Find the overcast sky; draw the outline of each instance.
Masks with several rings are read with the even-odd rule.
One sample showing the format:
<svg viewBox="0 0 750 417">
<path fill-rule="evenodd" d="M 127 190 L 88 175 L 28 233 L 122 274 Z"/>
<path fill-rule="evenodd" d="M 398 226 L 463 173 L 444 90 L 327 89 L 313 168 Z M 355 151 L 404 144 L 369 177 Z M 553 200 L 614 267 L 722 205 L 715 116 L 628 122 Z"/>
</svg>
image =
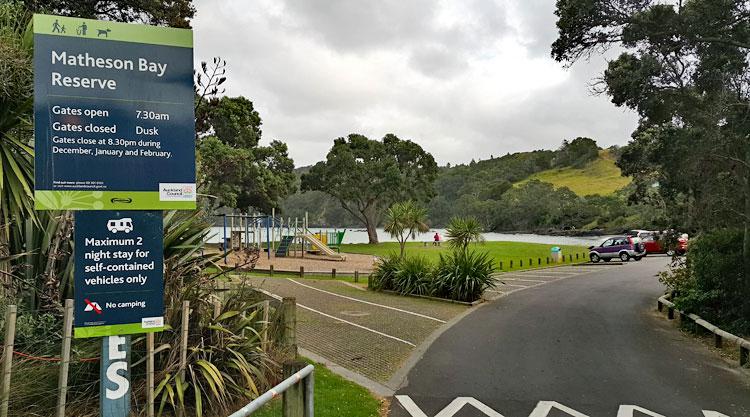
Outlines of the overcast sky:
<svg viewBox="0 0 750 417">
<path fill-rule="evenodd" d="M 221 0 L 196 0 L 197 14 L 194 24 L 196 62 L 220 55 L 228 61 L 227 95 L 251 98 L 262 118 L 264 140 L 279 139 L 286 142 L 298 167 L 324 159 L 334 138 L 357 132 L 380 140 L 387 132 L 415 141 L 434 155 L 440 164 L 466 162 L 519 151 L 557 148 L 563 139 L 584 136 L 595 138 L 601 146 L 626 143 L 636 123 L 636 114 L 611 105 L 607 97 L 592 96 L 589 85 L 606 64 L 602 58 L 581 62 L 568 69 L 550 59 L 549 46 L 556 38 L 554 0 Z"/>
</svg>

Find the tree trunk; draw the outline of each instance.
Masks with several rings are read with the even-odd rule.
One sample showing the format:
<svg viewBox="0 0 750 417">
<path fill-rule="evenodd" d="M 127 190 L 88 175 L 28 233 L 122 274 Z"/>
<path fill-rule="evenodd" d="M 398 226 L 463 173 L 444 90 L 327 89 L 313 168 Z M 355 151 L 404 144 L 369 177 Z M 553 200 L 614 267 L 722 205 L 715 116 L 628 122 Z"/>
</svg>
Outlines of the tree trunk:
<svg viewBox="0 0 750 417">
<path fill-rule="evenodd" d="M 368 235 L 368 243 L 371 244 L 379 244 L 376 227 L 370 219 L 367 219 L 366 223 L 366 227 Z"/>
<path fill-rule="evenodd" d="M 744 225 L 743 248 L 743 257 L 744 275 L 746 295 L 750 294 L 750 169 L 747 167 L 750 166 L 750 144 L 746 144 L 745 159 L 746 164 L 743 187 L 744 189 Z M 746 313 L 750 313 L 750 301 L 746 305 Z"/>
</svg>

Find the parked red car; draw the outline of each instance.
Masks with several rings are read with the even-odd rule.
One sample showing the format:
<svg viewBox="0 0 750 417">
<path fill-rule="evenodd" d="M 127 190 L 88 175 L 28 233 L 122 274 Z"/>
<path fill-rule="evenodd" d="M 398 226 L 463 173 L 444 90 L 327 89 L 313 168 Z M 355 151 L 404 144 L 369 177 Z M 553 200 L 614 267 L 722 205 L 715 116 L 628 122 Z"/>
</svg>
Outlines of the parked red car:
<svg viewBox="0 0 750 417">
<path fill-rule="evenodd" d="M 666 237 L 664 233 L 656 231 L 636 230 L 632 230 L 628 232 L 628 236 L 637 236 L 644 245 L 647 254 L 666 254 L 669 256 L 673 256 L 676 254 L 680 256 L 684 255 L 687 251 L 688 243 L 688 235 L 684 234 L 680 235 L 677 240 L 677 244 L 676 248 L 668 248 L 664 241 Z"/>
</svg>

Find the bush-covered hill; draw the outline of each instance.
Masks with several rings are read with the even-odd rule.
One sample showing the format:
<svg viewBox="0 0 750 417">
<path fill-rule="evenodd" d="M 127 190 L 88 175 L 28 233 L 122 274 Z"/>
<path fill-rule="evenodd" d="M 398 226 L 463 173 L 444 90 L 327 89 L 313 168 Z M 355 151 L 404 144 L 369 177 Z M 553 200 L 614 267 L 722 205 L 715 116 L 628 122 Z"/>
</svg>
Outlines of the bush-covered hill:
<svg viewBox="0 0 750 417">
<path fill-rule="evenodd" d="M 516 184 L 520 186 L 533 179 L 551 184 L 557 188 L 566 187 L 580 196 L 588 196 L 596 194 L 603 195 L 610 195 L 626 187 L 632 180 L 628 177 L 623 177 L 620 170 L 615 163 L 615 157 L 610 150 L 600 150 L 597 159 L 588 162 L 582 167 L 569 166 L 547 170 L 533 174 L 527 179 Z"/>
<path fill-rule="evenodd" d="M 571 229 L 602 229 L 613 231 L 631 227 L 645 227 L 653 223 L 644 207 L 627 205 L 622 189 L 628 186 L 630 179 L 620 176 L 619 168 L 615 165 L 617 149 L 600 150 L 592 139 L 578 138 L 570 142 L 565 141 L 558 150 L 540 150 L 516 153 L 458 165 L 441 167 L 435 186 L 436 196 L 427 204 L 430 225 L 434 227 L 444 226 L 454 216 L 476 216 L 484 225 L 486 230 L 505 231 L 541 231 Z M 308 211 L 311 225 L 328 226 L 351 226 L 359 224 L 337 202 L 320 191 L 293 194 L 283 203 L 284 216 L 301 217 Z"/>
</svg>

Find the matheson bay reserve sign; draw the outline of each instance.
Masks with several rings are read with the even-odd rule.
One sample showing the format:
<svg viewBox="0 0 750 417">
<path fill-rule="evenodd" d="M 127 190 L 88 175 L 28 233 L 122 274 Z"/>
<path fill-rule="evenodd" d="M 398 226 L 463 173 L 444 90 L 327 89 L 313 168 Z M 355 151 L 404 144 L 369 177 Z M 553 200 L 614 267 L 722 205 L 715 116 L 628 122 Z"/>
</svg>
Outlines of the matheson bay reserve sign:
<svg viewBox="0 0 750 417">
<path fill-rule="evenodd" d="M 128 24 L 49 15 L 34 15 L 34 32 L 35 200 L 37 209 L 107 210 L 150 209 L 195 209 L 195 152 L 192 30 Z"/>
</svg>

